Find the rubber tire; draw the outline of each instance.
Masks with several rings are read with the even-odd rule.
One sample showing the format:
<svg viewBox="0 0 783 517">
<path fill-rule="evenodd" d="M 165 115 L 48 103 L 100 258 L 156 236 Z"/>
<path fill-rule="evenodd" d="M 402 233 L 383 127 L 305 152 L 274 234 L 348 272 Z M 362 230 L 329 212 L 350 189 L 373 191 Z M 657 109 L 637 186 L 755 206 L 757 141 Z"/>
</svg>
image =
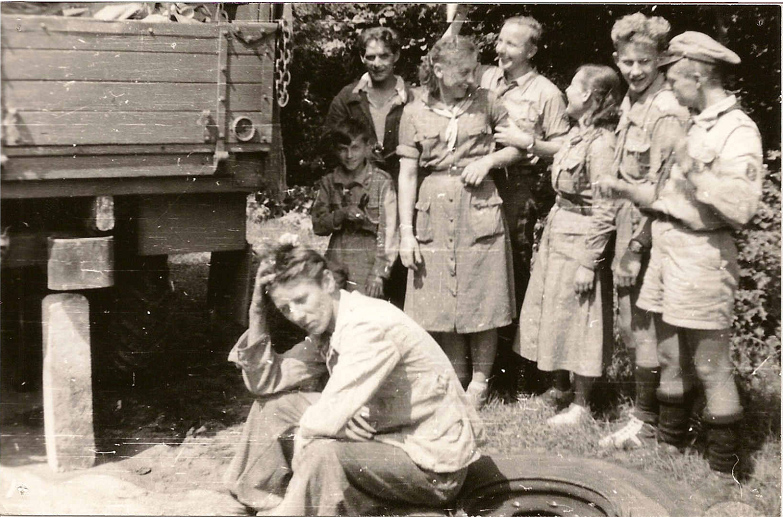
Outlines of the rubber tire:
<svg viewBox="0 0 783 517">
<path fill-rule="evenodd" d="M 470 466 L 468 475 L 456 506 L 458 515 L 573 515 L 573 510 L 561 505 L 553 506 L 546 502 L 558 497 L 582 501 L 588 506 L 597 510 L 594 514 L 622 517 L 640 516 L 651 517 L 691 517 L 702 515 L 705 503 L 694 499 L 694 495 L 666 482 L 620 466 L 599 460 L 576 457 L 562 458 L 538 454 L 526 454 L 499 458 L 485 456 Z M 526 504 L 525 498 L 531 498 L 539 496 L 538 503 L 534 502 L 535 511 Z M 566 513 L 559 513 L 558 506 Z"/>
</svg>

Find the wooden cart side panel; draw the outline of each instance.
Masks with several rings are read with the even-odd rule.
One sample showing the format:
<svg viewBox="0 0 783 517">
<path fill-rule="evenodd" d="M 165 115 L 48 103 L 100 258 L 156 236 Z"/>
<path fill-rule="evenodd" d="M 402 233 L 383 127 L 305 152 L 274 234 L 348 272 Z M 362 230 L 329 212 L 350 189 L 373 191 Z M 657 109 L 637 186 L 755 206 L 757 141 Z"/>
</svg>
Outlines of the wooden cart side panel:
<svg viewBox="0 0 783 517">
<path fill-rule="evenodd" d="M 54 35 L 61 33 L 75 33 L 111 35 L 130 37 L 187 37 L 194 38 L 217 37 L 221 26 L 225 28 L 226 24 L 205 23 L 195 24 L 173 23 L 151 23 L 140 20 L 107 21 L 88 18 L 30 15 L 5 15 L 3 19 L 2 31 L 38 34 L 44 33 Z M 248 27 L 253 27 L 255 31 L 273 33 L 277 30 L 277 24 L 273 22 L 241 22 L 236 25 Z"/>
<path fill-rule="evenodd" d="M 97 81 L 188 83 L 215 83 L 219 71 L 216 56 L 197 54 L 99 51 L 91 52 L 64 50 L 3 49 L 3 80 Z M 230 56 L 227 73 L 229 83 L 268 83 L 272 78 L 274 61 L 264 56 L 242 55 Z"/>
<path fill-rule="evenodd" d="M 8 49 L 21 49 L 93 51 L 216 54 L 218 29 L 214 24 L 206 24 L 195 34 L 166 34 L 159 31 L 160 24 L 145 24 L 139 21 L 133 24 L 143 24 L 142 30 L 128 30 L 124 27 L 125 32 L 101 32 L 101 39 L 95 39 L 93 34 L 77 30 L 73 32 L 60 32 L 49 26 L 42 28 L 38 22 L 32 23 L 28 21 L 18 24 L 12 19 L 4 19 L 0 34 L 2 46 Z M 231 49 L 231 53 L 253 55 L 266 54 L 271 57 L 274 51 L 274 38 L 277 24 L 253 24 L 254 40 L 247 44 L 238 39 Z M 112 28 L 103 24 L 96 25 L 96 20 L 89 29 L 94 33 L 97 28 L 101 31 Z M 151 28 L 153 33 L 148 33 Z"/>
<path fill-rule="evenodd" d="M 102 112 L 168 111 L 200 111 L 206 109 L 214 110 L 216 102 L 215 88 L 213 84 L 200 83 L 172 85 L 168 83 L 148 83 L 76 81 L 3 81 L 1 85 L 4 105 L 27 111 L 97 111 Z M 266 111 L 264 118 L 271 120 L 271 101 L 273 86 L 271 82 L 263 83 L 234 84 L 229 92 L 228 109 L 235 111 Z"/>
<path fill-rule="evenodd" d="M 147 144 L 152 145 L 175 144 L 202 144 L 206 141 L 204 127 L 199 123 L 200 112 L 74 112 L 19 112 L 16 127 L 19 134 L 18 145 L 118 145 Z M 271 125 L 264 122 L 265 112 L 242 112 L 242 116 L 250 118 L 256 128 L 254 140 L 268 142 L 271 138 Z M 215 141 L 215 131 L 207 131 L 208 141 Z M 228 142 L 237 142 L 236 137 L 229 131 Z"/>
</svg>

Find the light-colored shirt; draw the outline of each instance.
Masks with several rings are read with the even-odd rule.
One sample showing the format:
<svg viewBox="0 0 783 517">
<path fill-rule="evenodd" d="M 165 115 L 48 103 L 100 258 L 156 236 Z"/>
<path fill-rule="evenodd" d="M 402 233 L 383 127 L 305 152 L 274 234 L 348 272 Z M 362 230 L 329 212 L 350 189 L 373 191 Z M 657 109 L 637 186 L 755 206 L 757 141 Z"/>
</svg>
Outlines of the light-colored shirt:
<svg viewBox="0 0 783 517">
<path fill-rule="evenodd" d="M 589 235 L 582 250 L 574 250 L 577 261 L 589 269 L 595 269 L 599 264 L 606 246 L 614 231 L 614 208 L 612 200 L 602 197 L 593 197 L 592 186 L 602 175 L 610 175 L 614 152 L 615 138 L 613 133 L 606 129 L 590 128 L 583 130 L 575 126 L 568 134 L 562 147 L 554 157 L 552 168 L 552 185 L 558 195 L 557 204 L 575 208 L 584 208 L 583 213 L 567 210 L 561 214 L 557 230 L 552 233 L 584 234 Z"/>
<path fill-rule="evenodd" d="M 383 142 L 387 116 L 394 106 L 405 104 L 408 96 L 405 87 L 404 81 L 400 76 L 396 76 L 396 81 L 394 94 L 390 96 L 382 103 L 376 103 L 371 94 L 373 87 L 369 73 L 364 73 L 353 90 L 354 95 L 362 92 L 366 93 L 377 142 Z"/>
<path fill-rule="evenodd" d="M 692 119 L 687 138 L 687 152 L 693 162 L 691 169 L 685 172 L 676 164 L 662 186 L 656 200 L 652 203 L 651 208 L 678 219 L 692 230 L 711 230 L 729 227 L 740 228 L 748 222 L 757 211 L 762 191 L 763 173 L 763 157 L 760 133 L 755 123 L 738 107 L 735 96 L 729 96 L 721 101 L 708 107 Z"/>
<path fill-rule="evenodd" d="M 502 100 L 511 120 L 521 129 L 531 131 L 537 139 L 548 141 L 564 136 L 570 130 L 570 124 L 566 109 L 566 104 L 562 92 L 549 80 L 534 70 L 512 80 L 507 79 L 500 68 L 493 66 L 483 66 L 479 68 L 480 86 L 496 93 Z M 538 161 L 536 156 L 529 154 L 514 166 L 530 165 Z"/>
<path fill-rule="evenodd" d="M 618 176 L 631 183 L 656 183 L 679 138 L 680 138 L 689 116 L 688 110 L 679 104 L 666 82 L 663 74 L 659 74 L 647 90 L 632 103 L 629 94 L 624 98 L 621 107 L 621 117 L 616 129 L 617 141 L 614 167 Z"/>
<path fill-rule="evenodd" d="M 387 302 L 369 298 L 358 293 L 341 291 L 338 313 L 326 357 L 333 358 L 330 377 L 319 400 L 305 412 L 301 420 L 297 438 L 302 445 L 317 437 L 336 437 L 359 410 L 365 406 L 369 409 L 369 421 L 377 431 L 374 440 L 400 448 L 421 468 L 436 472 L 456 472 L 481 457 L 478 448 L 484 436 L 483 424 L 469 402 L 447 357 L 431 336 L 400 310 Z"/>
</svg>

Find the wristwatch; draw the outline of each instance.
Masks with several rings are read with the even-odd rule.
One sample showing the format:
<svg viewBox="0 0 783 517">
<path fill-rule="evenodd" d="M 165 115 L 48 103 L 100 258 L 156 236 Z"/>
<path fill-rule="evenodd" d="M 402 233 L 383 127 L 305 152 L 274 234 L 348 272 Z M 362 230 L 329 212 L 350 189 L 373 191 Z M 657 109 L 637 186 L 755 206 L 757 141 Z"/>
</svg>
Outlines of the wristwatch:
<svg viewBox="0 0 783 517">
<path fill-rule="evenodd" d="M 636 240 L 631 240 L 628 245 L 628 251 L 634 254 L 640 254 L 643 252 L 644 248 L 641 242 L 640 242 Z"/>
</svg>

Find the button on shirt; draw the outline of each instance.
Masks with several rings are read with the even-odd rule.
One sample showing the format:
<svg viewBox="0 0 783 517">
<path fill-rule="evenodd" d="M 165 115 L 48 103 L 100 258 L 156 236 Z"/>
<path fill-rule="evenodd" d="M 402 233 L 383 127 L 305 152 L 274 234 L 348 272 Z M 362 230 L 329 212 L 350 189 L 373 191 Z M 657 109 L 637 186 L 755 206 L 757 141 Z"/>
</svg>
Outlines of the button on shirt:
<svg viewBox="0 0 783 517">
<path fill-rule="evenodd" d="M 417 99 L 405 106 L 400 124 L 399 143 L 397 152 L 400 157 L 416 159 L 421 168 L 436 170 L 446 170 L 452 167 L 462 169 L 472 162 L 493 152 L 494 148 L 493 133 L 496 127 L 506 122 L 508 114 L 505 108 L 495 95 L 483 89 L 475 89 L 456 117 L 456 139 L 449 128 L 454 126 L 450 117 L 445 115 L 451 108 L 432 96 L 427 92 L 422 93 Z"/>
<path fill-rule="evenodd" d="M 671 175 L 662 186 L 658 197 L 650 207 L 681 221 L 692 230 L 713 230 L 727 227 L 740 228 L 750 220 L 757 210 L 762 191 L 763 173 L 763 158 L 760 134 L 756 125 L 744 112 L 737 108 L 737 101 L 734 96 L 730 96 L 709 107 L 693 118 L 687 139 L 687 151 L 693 163 L 689 171 L 683 171 L 678 164 L 672 168 Z"/>
</svg>

